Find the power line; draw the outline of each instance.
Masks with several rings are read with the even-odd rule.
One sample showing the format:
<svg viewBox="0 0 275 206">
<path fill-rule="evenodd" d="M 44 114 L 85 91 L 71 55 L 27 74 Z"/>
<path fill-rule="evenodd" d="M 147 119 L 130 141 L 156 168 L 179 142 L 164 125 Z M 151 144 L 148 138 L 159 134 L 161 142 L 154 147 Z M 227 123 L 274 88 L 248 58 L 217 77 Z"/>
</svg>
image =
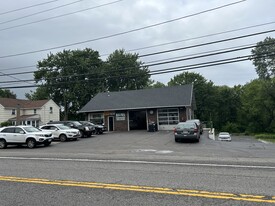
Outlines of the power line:
<svg viewBox="0 0 275 206">
<path fill-rule="evenodd" d="M 227 59 L 227 61 L 223 61 L 221 60 L 215 61 L 215 63 L 208 62 L 204 64 L 203 63 L 194 65 L 186 65 L 175 67 L 168 68 L 166 69 L 158 70 L 153 73 L 149 74 L 150 76 L 155 75 L 167 73 L 171 73 L 181 71 L 191 70 L 196 69 L 215 66 L 221 65 L 234 63 L 244 61 L 251 60 L 251 58 L 253 59 L 252 55 L 248 55 L 243 57 L 246 57 L 244 58 L 236 57 L 231 59 Z M 0 87 L 0 89 L 12 89 L 27 88 L 44 86 L 46 85 L 39 85 L 35 84 L 37 85 L 20 86 L 4 87 Z M 94 79 L 84 80 L 79 80 L 71 81 L 69 82 L 70 84 L 77 81 L 78 82 L 82 82 L 98 80 L 100 78 L 92 78 Z M 57 86 L 63 84 L 68 84 L 68 82 L 63 82 L 59 82 L 59 83 L 48 85 L 49 86 Z M 133 74 L 129 77 L 130 76 L 124 76 L 127 78 L 132 78 L 140 76 L 140 74 Z M 121 76 L 111 76 L 108 78 L 122 78 L 123 76 L 119 75 Z M 274 56 L 274 53 L 273 55 L 270 56 Z"/>
<path fill-rule="evenodd" d="M 202 54 L 198 55 L 192 55 L 182 56 L 184 57 L 183 59 L 179 59 L 168 61 L 166 60 L 170 60 L 170 58 L 161 60 L 144 63 L 141 67 L 149 67 L 156 66 L 164 64 L 174 63 L 176 62 L 189 60 L 201 58 L 206 57 L 233 52 L 244 50 L 252 48 L 256 46 L 256 44 L 252 44 L 248 45 L 228 48 L 217 50 L 212 51 L 204 52 Z M 24 72 L 10 73 L 7 75 L 12 75 L 29 74 L 34 72 L 36 71 L 27 71 L 29 72 Z M 75 65 L 74 66 L 66 66 L 66 68 L 71 67 L 75 67 Z M 270 44 L 264 44 L 266 45 L 270 45 L 274 43 L 268 43 Z M 5 75 L 0 75 L 1 76 L 7 76 Z M 76 65 L 76 66 L 80 66 L 78 65 Z M 90 64 L 89 66 L 91 66 Z M 3 83 L 2 81 L 1 83 Z M 149 64 L 150 63 L 152 64 Z"/>
<path fill-rule="evenodd" d="M 175 41 L 165 43 L 161 44 L 153 45 L 139 48 L 126 50 L 126 52 L 128 52 L 142 50 L 156 47 L 168 45 L 172 44 L 179 43 L 186 41 L 194 40 L 204 38 L 206 37 L 210 37 L 222 34 L 229 33 L 237 31 L 239 31 L 252 28 L 263 26 L 275 23 L 275 21 L 271 21 L 273 22 L 270 22 L 254 25 L 240 28 L 231 30 L 224 31 L 216 33 L 209 34 L 192 38 Z M 1 69 L 0 71 L 11 70 L 13 70 L 25 68 L 29 68 L 36 67 L 36 65 L 30 65 L 28 66 L 13 67 L 9 68 Z M 109 55 L 111 54 L 102 54 L 104 55 L 100 55 L 100 57 Z"/>
<path fill-rule="evenodd" d="M 175 62 L 188 60 L 200 58 L 210 56 L 221 54 L 238 51 L 248 49 L 257 46 L 256 44 L 249 44 L 247 45 L 242 45 L 237 47 L 233 47 L 216 50 L 204 52 L 202 53 L 196 54 L 194 54 L 198 56 L 187 55 L 182 57 L 186 57 L 187 58 L 182 59 L 178 59 L 173 61 L 168 62 L 170 63 L 174 63 Z M 148 62 L 141 66 L 142 67 L 146 67 L 164 64 L 168 63 L 166 62 L 168 61 L 165 62 L 153 64 L 147 64 L 150 63 L 160 62 L 165 60 L 169 60 L 172 58 L 167 58 L 169 59 L 164 59 L 156 61 Z M 10 73 L 7 75 L 17 75 L 34 73 L 34 72 L 38 70 L 34 70 L 32 71 L 22 72 Z M 274 45 L 274 43 L 265 43 L 260 46 L 263 46 Z M 78 66 L 81 66 L 79 65 L 74 65 L 72 66 L 66 66 L 66 68 L 70 68 Z M 197 45 L 193 45 L 188 47 L 193 47 L 203 45 L 201 44 Z M 230 40 L 233 38 L 230 38 L 228 39 L 219 40 L 219 41 Z M 206 44 L 211 44 L 214 42 L 206 42 L 208 43 L 203 43 Z M 120 59 L 122 60 L 117 60 L 120 61 L 125 61 L 125 59 Z M 89 66 L 96 65 L 94 64 L 90 64 Z M 178 48 L 174 50 L 179 50 L 180 48 Z M 186 49 L 186 47 L 181 48 L 183 49 Z M 160 52 L 163 53 L 165 53 L 165 51 Z M 169 49 L 168 52 L 171 52 Z M 6 76 L 4 75 L 0 75 L 1 76 Z M 192 57 L 187 57 L 189 56 L 191 56 Z M 148 55 L 150 54 L 145 54 Z"/>
<path fill-rule="evenodd" d="M 158 47 L 161 46 L 171 45 L 172 44 L 184 42 L 188 41 L 195 40 L 203 38 L 216 36 L 222 34 L 230 33 L 238 31 L 240 31 L 253 28 L 264 26 L 268 25 L 273 24 L 275 23 L 275 21 L 271 21 L 273 22 L 270 22 L 254 25 L 240 28 L 236 29 L 230 30 L 214 33 L 201 36 L 189 38 L 188 39 L 184 39 L 170 42 L 159 44 L 143 47 L 133 49 L 125 50 L 128 52 L 136 51 L 141 50 L 152 48 Z M 106 56 L 110 54 L 108 54 L 104 54 L 100 56 Z"/>
<path fill-rule="evenodd" d="M 84 9 L 69 13 L 56 16 L 43 19 L 27 23 L 22 24 L 9 27 L 1 29 L 0 30 L 1 31 L 9 30 L 11 29 L 20 27 L 28 25 L 37 23 L 53 19 L 62 17 L 70 15 L 81 12 L 94 9 L 109 5 L 122 1 L 124 0 L 118 0 L 116 1 L 111 2 L 104 4 L 103 4 L 96 6 Z"/>
<path fill-rule="evenodd" d="M 30 54 L 47 51 L 56 49 L 68 47 L 86 43 L 110 38 L 127 34 L 150 28 L 155 27 L 169 23 L 181 20 L 187 18 L 199 15 L 205 13 L 213 11 L 230 6 L 247 1 L 245 0 L 241 0 L 235 2 L 210 9 L 201 11 L 193 14 L 188 15 L 173 19 L 150 25 L 134 29 L 105 36 L 92 39 L 78 42 L 73 43 L 60 46 L 53 47 L 49 48 L 32 51 L 21 53 L 2 56 L 0 58 L 5 58 L 18 56 Z M 1 31 L 4 29 L 0 30 Z"/>
<path fill-rule="evenodd" d="M 38 12 L 23 16 L 13 19 L 2 22 L 0 22 L 0 26 L 2 24 L 4 24 L 12 22 L 26 18 L 37 15 L 43 13 L 50 11 L 54 11 L 53 10 L 61 8 L 72 5 L 73 4 L 79 3 L 80 2 L 84 0 L 79 0 L 66 4 L 54 7 L 49 9 L 43 10 Z"/>
<path fill-rule="evenodd" d="M 23 10 L 39 6 L 47 4 L 58 1 L 59 0 L 54 0 L 46 2 L 33 5 L 25 7 L 12 10 L 0 13 L 0 15 L 2 15 L 15 12 L 22 10 Z"/>
<path fill-rule="evenodd" d="M 268 33 L 273 32 L 275 32 L 275 29 L 271 30 L 260 32 L 244 35 L 230 38 L 214 41 L 209 42 L 205 43 L 198 44 L 184 47 L 174 49 L 166 50 L 158 52 L 152 53 L 141 55 L 138 56 L 140 57 L 145 57 L 149 56 L 162 54 L 165 53 L 173 52 L 175 51 L 188 49 L 198 47 L 214 44 L 230 41 L 240 39 L 249 37 L 259 35 Z"/>
<path fill-rule="evenodd" d="M 200 63 L 193 64 L 175 67 L 170 68 L 166 69 L 163 69 L 152 71 L 149 72 L 149 75 L 154 75 L 158 74 L 167 73 L 168 71 L 175 72 L 179 70 L 176 70 L 177 69 L 188 67 L 189 68 L 194 67 L 198 68 L 198 66 L 200 66 L 212 64 L 214 65 L 229 61 L 236 62 L 241 61 L 241 59 L 249 60 L 259 58 L 264 56 L 265 57 L 270 56 L 274 56 L 275 54 L 264 53 L 260 53 L 259 56 L 247 55 L 230 58 L 223 59 L 219 60 L 211 61 Z M 74 78 L 84 76 L 87 78 L 91 75 L 92 75 L 96 74 L 94 73 L 90 74 L 80 74 L 76 75 L 60 76 L 57 77 L 44 79 L 45 81 L 50 80 L 61 79 L 70 78 Z M 19 81 L 9 81 L 5 82 L 1 82 L 4 83 L 10 83 L 21 82 Z M 97 78 L 92 77 L 92 80 L 96 80 L 103 79 L 100 77 L 95 77 Z M 28 80 L 23 80 L 26 81 L 35 81 L 34 79 L 30 79 Z M 113 77 L 116 75 L 110 75 L 110 77 L 109 78 L 113 76 Z M 116 76 L 119 77 L 123 77 L 123 75 L 119 75 L 121 76 Z M 74 80 L 77 81 L 84 81 L 82 80 Z M 70 83 L 74 82 L 75 81 L 70 81 Z M 186 59 L 182 59 L 183 62 Z M 157 64 L 153 65 L 155 66 L 159 65 Z M 126 69 L 128 68 L 124 68 L 122 71 Z M 101 75 L 104 75 L 104 73 L 101 73 Z M 107 71 L 108 74 L 111 72 Z M 144 67 L 146 66 L 142 66 L 140 67 Z M 63 83 L 67 83 L 69 82 L 65 82 Z M 170 63 L 172 62 L 167 62 Z M 161 72 L 163 73 L 158 73 Z M 109 77 L 104 77 L 107 78 Z"/>
</svg>

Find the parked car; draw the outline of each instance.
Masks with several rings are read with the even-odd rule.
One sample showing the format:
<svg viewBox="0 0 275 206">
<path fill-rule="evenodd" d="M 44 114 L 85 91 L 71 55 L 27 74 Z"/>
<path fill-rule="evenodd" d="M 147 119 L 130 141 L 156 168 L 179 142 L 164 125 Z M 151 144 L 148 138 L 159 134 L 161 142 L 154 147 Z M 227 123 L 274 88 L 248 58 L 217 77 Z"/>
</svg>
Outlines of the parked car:
<svg viewBox="0 0 275 206">
<path fill-rule="evenodd" d="M 45 146 L 49 146 L 51 143 L 53 139 L 52 134 L 51 132 L 46 132 L 42 131 L 39 129 L 32 126 L 9 126 L 1 129 L 0 134 L 0 149 L 6 148 L 8 144 L 9 145 L 22 145 L 26 144 L 28 148 L 33 148 L 37 146 L 35 145 L 39 145 L 43 144 Z"/>
<path fill-rule="evenodd" d="M 94 133 L 99 134 L 103 134 L 104 131 L 106 131 L 106 128 L 102 125 L 95 124 L 91 122 L 87 121 L 80 121 L 80 123 L 86 126 L 88 126 L 94 128 Z"/>
<path fill-rule="evenodd" d="M 202 125 L 200 120 L 198 119 L 192 119 L 185 121 L 188 122 L 194 122 L 198 125 L 200 133 L 201 135 L 203 132 L 203 125 Z"/>
<path fill-rule="evenodd" d="M 227 132 L 220 132 L 218 136 L 218 140 L 223 141 L 231 141 L 231 135 Z"/>
<path fill-rule="evenodd" d="M 54 139 L 58 139 L 62 142 L 69 140 L 78 140 L 78 139 L 80 136 L 80 132 L 78 129 L 74 129 L 69 127 L 62 124 L 51 124 L 47 125 L 40 126 L 41 131 L 49 131 L 51 132 Z"/>
<path fill-rule="evenodd" d="M 196 140 L 194 141 L 199 142 L 200 138 L 200 133 L 198 125 L 194 122 L 179 122 L 174 129 L 174 132 L 175 142 L 179 142 L 179 140 Z"/>
<path fill-rule="evenodd" d="M 81 124 L 79 121 L 52 121 L 47 123 L 48 124 L 62 124 L 71 128 L 78 129 L 80 131 L 80 135 L 83 139 L 83 137 L 88 137 L 92 136 L 93 131 L 88 128 L 90 127 Z"/>
</svg>

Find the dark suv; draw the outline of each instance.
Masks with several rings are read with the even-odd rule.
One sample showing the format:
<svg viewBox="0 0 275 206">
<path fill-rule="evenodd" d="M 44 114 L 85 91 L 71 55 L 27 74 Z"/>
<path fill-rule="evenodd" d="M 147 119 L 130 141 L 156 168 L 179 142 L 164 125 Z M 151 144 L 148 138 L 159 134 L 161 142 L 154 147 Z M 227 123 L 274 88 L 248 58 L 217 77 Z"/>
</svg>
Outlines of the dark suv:
<svg viewBox="0 0 275 206">
<path fill-rule="evenodd" d="M 78 129 L 80 132 L 80 136 L 83 137 L 91 137 L 94 131 L 87 126 L 86 126 L 82 124 L 78 121 L 52 121 L 47 123 L 48 124 L 63 124 L 72 128 Z"/>
<path fill-rule="evenodd" d="M 88 121 L 80 121 L 81 124 L 91 127 L 94 127 L 95 129 L 95 133 L 98 134 L 103 134 L 104 131 L 106 131 L 106 127 L 102 126 L 104 125 L 99 125 L 92 123 Z"/>
</svg>

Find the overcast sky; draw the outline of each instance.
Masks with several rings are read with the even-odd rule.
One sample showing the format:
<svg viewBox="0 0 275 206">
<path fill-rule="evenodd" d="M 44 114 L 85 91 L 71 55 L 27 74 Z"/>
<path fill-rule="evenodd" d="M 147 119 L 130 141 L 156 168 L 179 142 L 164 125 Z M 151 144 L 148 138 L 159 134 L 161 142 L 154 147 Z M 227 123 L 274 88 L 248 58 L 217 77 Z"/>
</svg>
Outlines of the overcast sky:
<svg viewBox="0 0 275 206">
<path fill-rule="evenodd" d="M 123 0 L 83 0 L 79 1 L 73 0 L 12 0 L 6 1 L 0 0 L 0 73 L 0 87 L 24 85 L 28 85 L 32 83 L 2 83 L 8 81 L 32 79 L 34 75 L 30 74 L 8 76 L 4 75 L 18 72 L 35 71 L 36 62 L 45 58 L 49 52 L 55 53 L 67 49 L 83 49 L 87 47 L 99 52 L 103 59 L 109 54 L 118 49 L 130 50 L 141 55 L 168 50 L 242 36 L 275 29 L 275 19 L 274 12 L 275 0 L 248 0 L 240 2 L 236 0 Z M 213 81 L 215 85 L 243 85 L 258 77 L 251 61 L 244 61 L 235 63 L 195 69 L 190 71 L 199 73 L 207 79 Z M 142 62 L 149 63 L 153 61 L 175 58 L 234 47 L 241 47 L 254 44 L 265 39 L 267 36 L 274 37 L 274 32 L 203 46 L 140 58 Z M 183 61 L 172 64 L 165 64 L 148 68 L 152 71 L 225 59 L 251 54 L 251 49 L 241 50 L 241 51 Z M 158 75 L 153 75 L 152 79 L 166 84 L 172 77 L 181 72 L 175 72 Z M 36 88 L 10 89 L 20 98 L 25 98 L 25 93 Z M 26 54 L 23 53 L 43 50 L 45 51 Z M 109 37 L 123 32 L 126 34 Z M 34 66 L 29 68 L 19 68 L 26 66 Z M 138 48 L 150 47 L 144 50 Z M 63 47 L 71 44 L 76 44 L 71 46 Z M 236 4 L 225 6 L 235 2 Z M 103 37 L 107 37 L 98 40 L 94 40 Z"/>
</svg>

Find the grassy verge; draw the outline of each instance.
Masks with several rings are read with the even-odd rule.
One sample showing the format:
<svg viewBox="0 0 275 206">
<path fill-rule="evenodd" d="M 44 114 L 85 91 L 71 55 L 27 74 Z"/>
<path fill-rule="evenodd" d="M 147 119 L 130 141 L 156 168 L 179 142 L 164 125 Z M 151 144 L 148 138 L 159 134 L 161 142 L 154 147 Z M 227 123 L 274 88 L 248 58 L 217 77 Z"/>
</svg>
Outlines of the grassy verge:
<svg viewBox="0 0 275 206">
<path fill-rule="evenodd" d="M 259 139 L 270 142 L 275 143 L 275 134 L 256 134 L 254 137 L 257 139 Z"/>
</svg>

